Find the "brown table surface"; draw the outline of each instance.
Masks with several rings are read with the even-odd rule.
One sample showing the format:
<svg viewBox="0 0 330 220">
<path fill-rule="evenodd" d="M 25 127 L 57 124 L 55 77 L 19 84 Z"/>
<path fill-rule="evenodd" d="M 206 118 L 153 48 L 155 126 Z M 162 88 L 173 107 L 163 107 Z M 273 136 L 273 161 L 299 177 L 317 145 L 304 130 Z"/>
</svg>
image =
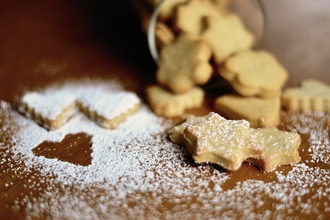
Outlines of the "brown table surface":
<svg viewBox="0 0 330 220">
<path fill-rule="evenodd" d="M 12 157 L 10 138 L 15 134 L 15 129 L 1 129 L 0 162 L 0 219 L 57 219 L 136 218 L 204 218 L 233 216 L 247 219 L 272 218 L 314 219 L 318 217 L 325 219 L 330 218 L 330 173 L 329 122 L 330 118 L 328 114 L 282 112 L 279 129 L 299 131 L 303 140 L 300 149 L 301 161 L 298 166 L 284 166 L 277 168 L 276 172 L 264 173 L 252 165 L 244 163 L 237 172 L 228 172 L 216 166 L 208 165 L 196 166 L 185 156 L 178 156 L 182 161 L 182 169 L 190 165 L 190 169 L 202 170 L 199 176 L 186 176 L 197 185 L 187 183 L 187 187 L 193 187 L 189 198 L 190 188 L 184 195 L 176 194 L 175 187 L 161 186 L 156 196 L 144 189 L 137 189 L 125 198 L 116 199 L 110 191 L 115 191 L 117 187 L 99 183 L 83 188 L 68 184 L 54 183 L 40 174 L 37 168 L 26 169 L 25 164 Z M 145 86 L 154 82 L 154 72 L 156 67 L 149 54 L 145 35 L 139 26 L 140 22 L 128 1 L 81 1 L 47 0 L 11 1 L 1 0 L 0 5 L 0 100 L 13 104 L 27 90 L 31 91 L 61 80 L 87 78 L 109 80 L 115 79 L 121 82 L 127 90 L 135 91 L 142 98 Z M 269 3 L 268 8 L 274 8 L 269 14 L 269 31 L 264 47 L 276 54 L 291 73 L 287 86 L 296 85 L 304 78 L 315 77 L 330 83 L 326 59 L 329 55 L 316 64 L 309 61 L 308 57 L 313 57 L 313 53 L 306 53 L 311 47 L 307 38 L 296 39 L 294 34 L 285 30 L 297 28 L 301 23 L 284 22 L 295 7 L 293 0 L 287 7 L 283 6 L 284 0 L 277 3 Z M 209 185 L 204 188 L 200 195 L 195 191 L 204 183 L 212 184 L 209 179 L 213 174 L 215 182 L 218 176 L 222 189 L 216 194 L 214 186 Z M 212 110 L 210 103 L 206 102 L 204 107 L 191 112 L 202 115 Z M 84 202 L 84 206 L 72 202 L 70 207 L 62 206 L 61 194 L 68 200 Z M 325 44 L 317 47 L 313 60 L 330 47 Z M 172 172 L 168 177 L 171 184 L 177 181 L 183 188 L 185 179 L 176 179 Z M 317 22 L 318 28 L 324 32 L 325 20 L 330 24 L 329 16 Z M 85 155 L 83 151 L 75 153 L 77 161 L 84 160 Z M 5 119 L 5 115 L 0 115 L 0 127 L 8 126 Z M 275 9 L 284 13 L 275 19 Z M 296 45 L 296 41 L 304 42 L 301 47 Z M 55 200 L 47 200 L 53 193 Z M 250 183 L 252 190 L 246 190 Z M 85 148 L 86 143 L 78 142 Z M 323 43 L 328 40 L 320 37 Z M 65 150 L 60 154 L 67 154 Z"/>
</svg>

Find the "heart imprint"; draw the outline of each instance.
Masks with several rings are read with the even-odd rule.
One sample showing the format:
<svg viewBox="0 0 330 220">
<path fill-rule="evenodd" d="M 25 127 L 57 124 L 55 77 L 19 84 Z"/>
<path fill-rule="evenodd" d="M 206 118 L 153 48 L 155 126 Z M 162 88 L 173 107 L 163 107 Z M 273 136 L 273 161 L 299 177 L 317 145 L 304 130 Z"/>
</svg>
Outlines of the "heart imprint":
<svg viewBox="0 0 330 220">
<path fill-rule="evenodd" d="M 66 135 L 64 139 L 60 142 L 55 142 L 45 141 L 40 144 L 31 151 L 37 156 L 43 156 L 47 158 L 55 158 L 59 160 L 71 163 L 78 165 L 87 166 L 91 164 L 92 157 L 91 156 L 92 151 L 91 147 L 92 147 L 91 136 L 85 133 L 79 133 L 75 134 L 70 134 Z"/>
</svg>

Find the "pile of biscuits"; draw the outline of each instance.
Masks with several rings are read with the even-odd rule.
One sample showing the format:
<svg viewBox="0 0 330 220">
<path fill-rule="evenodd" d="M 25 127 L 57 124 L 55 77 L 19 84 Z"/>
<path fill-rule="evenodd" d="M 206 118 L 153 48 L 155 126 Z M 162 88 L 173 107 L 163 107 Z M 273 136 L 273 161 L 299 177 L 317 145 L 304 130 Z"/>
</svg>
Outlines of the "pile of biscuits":
<svg viewBox="0 0 330 220">
<path fill-rule="evenodd" d="M 159 64 L 156 73 L 157 85 L 152 85 L 146 89 L 146 95 L 150 105 L 156 114 L 166 117 L 175 117 L 183 115 L 186 109 L 200 107 L 204 101 L 205 91 L 202 86 L 211 82 L 216 76 L 229 83 L 235 92 L 231 94 L 222 95 L 214 100 L 214 110 L 229 119 L 245 119 L 249 121 L 252 127 L 276 126 L 278 124 L 281 106 L 280 95 L 288 76 L 287 72 L 272 54 L 266 51 L 252 49 L 255 40 L 253 35 L 245 26 L 241 18 L 229 8 L 230 0 L 166 0 L 163 4 L 158 19 L 155 32 L 157 45 L 159 53 Z M 140 1 L 140 11 L 146 27 L 149 21 L 150 15 L 155 8 L 159 1 L 155 0 Z"/>
</svg>

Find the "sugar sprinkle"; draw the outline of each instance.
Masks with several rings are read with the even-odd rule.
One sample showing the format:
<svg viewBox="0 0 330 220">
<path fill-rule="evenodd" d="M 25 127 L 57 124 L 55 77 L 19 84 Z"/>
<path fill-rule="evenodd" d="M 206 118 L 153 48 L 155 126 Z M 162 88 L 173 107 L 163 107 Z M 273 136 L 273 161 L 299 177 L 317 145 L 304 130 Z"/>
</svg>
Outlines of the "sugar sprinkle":
<svg viewBox="0 0 330 220">
<path fill-rule="evenodd" d="M 22 177 L 26 183 L 22 186 L 29 190 L 17 197 L 12 204 L 7 204 L 7 208 L 17 211 L 24 207 L 27 219 L 41 218 L 62 219 L 169 219 L 179 218 L 194 219 L 210 219 L 217 218 L 238 219 L 274 219 L 295 218 L 294 213 L 300 213 L 300 217 L 308 216 L 323 219 L 330 215 L 329 130 L 330 115 L 314 113 L 299 113 L 282 118 L 291 124 L 284 129 L 308 135 L 309 151 L 310 158 L 305 158 L 286 173 L 279 168 L 274 172 L 275 180 L 268 182 L 251 179 L 238 182 L 230 189 L 223 189 L 224 184 L 231 178 L 229 173 L 210 165 L 196 166 L 191 163 L 183 148 L 167 140 L 167 131 L 173 124 L 153 114 L 145 103 L 138 112 L 114 130 L 106 130 L 96 125 L 81 114 L 74 116 L 66 125 L 55 131 L 48 131 L 14 111 L 8 103 L 0 101 L 0 135 L 7 141 L 0 146 L 2 175 L 8 173 Z M 61 141 L 66 134 L 84 132 L 92 136 L 92 163 L 88 166 L 81 166 L 58 160 L 34 155 L 31 150 L 43 141 Z M 86 83 L 76 85 L 70 82 L 64 85 L 54 85 L 47 88 L 65 91 L 83 89 Z M 123 90 L 121 86 L 114 82 L 99 84 L 91 82 L 87 86 L 100 88 L 104 86 L 115 91 Z M 3 188 L 17 187 L 15 181 L 7 180 Z M 311 121 L 312 117 L 320 118 L 319 121 Z M 272 206 L 272 211 L 266 208 Z"/>
</svg>

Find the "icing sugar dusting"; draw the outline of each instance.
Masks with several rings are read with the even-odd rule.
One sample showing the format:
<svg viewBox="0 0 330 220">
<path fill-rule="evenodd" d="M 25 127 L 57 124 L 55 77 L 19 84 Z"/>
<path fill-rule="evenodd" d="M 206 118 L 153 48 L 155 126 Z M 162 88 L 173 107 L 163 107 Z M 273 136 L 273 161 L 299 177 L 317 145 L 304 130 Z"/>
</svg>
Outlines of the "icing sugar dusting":
<svg viewBox="0 0 330 220">
<path fill-rule="evenodd" d="M 113 130 L 103 129 L 80 114 L 76 114 L 67 124 L 55 131 L 48 131 L 37 125 L 32 121 L 13 111 L 8 103 L 0 102 L 0 134 L 7 141 L 1 144 L 0 167 L 3 172 L 25 181 L 22 186 L 16 186 L 16 181 L 7 180 L 3 191 L 8 187 L 22 187 L 26 189 L 7 207 L 15 211 L 25 208 L 26 219 L 44 218 L 57 219 L 173 219 L 177 218 L 196 219 L 212 219 L 217 218 L 238 219 L 274 219 L 295 218 L 294 213 L 300 213 L 301 218 L 305 216 L 323 219 L 330 214 L 328 199 L 330 195 L 330 173 L 328 165 L 329 157 L 327 145 L 323 145 L 323 151 L 319 150 L 321 145 L 329 140 L 328 134 L 317 132 L 323 130 L 327 123 L 310 122 L 311 115 L 302 114 L 298 117 L 283 117 L 291 123 L 286 129 L 309 135 L 308 140 L 310 147 L 310 158 L 303 158 L 302 162 L 287 170 L 278 169 L 273 174 L 275 179 L 267 182 L 255 179 L 242 180 L 227 190 L 224 186 L 232 174 L 209 165 L 197 166 L 190 162 L 183 148 L 167 139 L 167 130 L 173 127 L 172 121 L 167 121 L 153 114 L 146 105 L 142 104 L 139 111 Z M 87 166 L 81 166 L 66 162 L 34 155 L 32 149 L 44 141 L 61 141 L 67 134 L 84 132 L 92 136 L 92 163 Z M 74 85 L 69 83 L 61 86 L 55 85 L 45 89 L 65 92 L 90 87 L 101 88 L 103 84 Z M 109 83 L 107 88 L 116 91 L 123 90 L 119 85 Z M 323 115 L 328 119 L 320 119 L 330 121 L 330 115 Z M 317 165 L 314 160 L 319 160 Z M 293 204 L 293 200 L 298 202 Z"/>
</svg>

